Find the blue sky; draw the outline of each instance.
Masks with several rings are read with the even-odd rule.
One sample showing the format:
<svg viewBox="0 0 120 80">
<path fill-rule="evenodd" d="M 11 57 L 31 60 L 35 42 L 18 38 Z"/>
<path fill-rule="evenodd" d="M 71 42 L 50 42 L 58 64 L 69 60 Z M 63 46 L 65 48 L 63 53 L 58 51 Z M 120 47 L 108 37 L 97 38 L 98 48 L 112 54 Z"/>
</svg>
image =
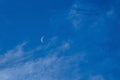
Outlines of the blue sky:
<svg viewBox="0 0 120 80">
<path fill-rule="evenodd" d="M 120 36 L 119 38 L 120 30 L 120 0 L 35 0 L 37 1 L 31 0 L 1 0 L 0 3 L 0 79 L 3 80 L 120 80 L 119 72 L 120 74 Z"/>
</svg>

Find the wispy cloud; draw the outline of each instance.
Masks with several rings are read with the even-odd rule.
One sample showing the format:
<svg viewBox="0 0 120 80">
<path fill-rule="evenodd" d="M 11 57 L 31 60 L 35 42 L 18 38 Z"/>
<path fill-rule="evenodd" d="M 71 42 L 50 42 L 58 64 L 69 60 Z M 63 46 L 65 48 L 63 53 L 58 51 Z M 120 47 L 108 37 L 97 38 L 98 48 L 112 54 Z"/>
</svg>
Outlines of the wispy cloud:
<svg viewBox="0 0 120 80">
<path fill-rule="evenodd" d="M 2 55 L 0 57 L 0 63 L 5 63 L 11 61 L 15 59 L 15 60 L 21 58 L 24 54 L 25 53 L 23 48 L 26 44 L 27 43 L 22 43 L 24 44 L 21 44 L 17 46 L 13 49 L 8 51 Z"/>
<path fill-rule="evenodd" d="M 92 7 L 94 6 L 90 3 L 88 4 L 82 3 L 78 1 L 77 3 L 74 3 L 68 13 L 68 20 L 69 18 L 71 22 L 76 29 L 78 29 L 82 27 L 86 27 L 82 24 L 85 23 L 90 25 L 90 22 L 92 23 L 94 23 L 90 21 L 92 21 L 93 21 L 93 17 L 95 17 L 99 15 L 99 12 L 97 7 Z"/>
<path fill-rule="evenodd" d="M 0 69 L 0 79 L 3 80 L 62 80 L 79 80 L 78 72 L 79 70 L 79 66 L 78 66 L 80 61 L 78 55 L 66 56 L 58 56 L 58 54 L 65 53 L 67 49 L 68 50 L 69 50 L 71 46 L 70 42 L 65 42 L 65 41 L 57 45 L 55 46 L 57 47 L 51 48 L 51 46 L 52 44 L 48 46 L 47 44 L 43 46 L 42 47 L 40 50 L 36 48 L 41 47 L 39 46 L 34 49 L 27 51 L 24 50 L 24 47 L 28 44 L 24 43 L 17 46 L 13 49 L 12 50 L 8 50 L 3 56 L 1 56 L 0 66 L 3 66 Z M 32 55 L 36 54 L 36 51 L 38 51 L 37 55 L 38 54 L 42 53 L 42 49 L 43 49 L 47 50 L 45 52 L 46 55 L 42 57 L 38 57 L 37 59 L 32 59 L 33 60 L 27 59 L 29 60 L 25 60 L 23 59 L 27 58 L 29 55 L 31 59 L 31 55 L 33 58 L 34 56 Z M 49 47 L 44 47 L 47 46 Z M 69 73 L 70 72 L 72 73 Z"/>
<path fill-rule="evenodd" d="M 78 28 L 79 25 L 81 20 L 80 15 L 77 11 L 76 8 L 78 8 L 78 5 L 76 4 L 74 4 L 70 10 L 68 14 L 68 19 L 73 20 L 71 21 L 74 27 L 77 28 Z"/>
<path fill-rule="evenodd" d="M 90 80 L 105 80 L 103 76 L 101 75 L 91 75 L 89 79 Z"/>
<path fill-rule="evenodd" d="M 74 28 L 78 30 L 78 29 L 82 29 L 84 27 L 88 26 L 92 28 L 95 27 L 102 26 L 106 26 L 104 25 L 109 24 L 110 20 L 111 22 L 113 18 L 114 20 L 117 19 L 118 16 L 116 11 L 115 11 L 117 7 L 115 7 L 115 4 L 112 4 L 108 2 L 108 3 L 105 4 L 108 6 L 102 5 L 101 6 L 98 2 L 100 1 L 96 2 L 97 1 L 93 2 L 91 1 L 85 2 L 81 0 L 77 0 L 77 2 L 72 5 L 68 12 L 68 17 L 67 17 L 68 19 L 72 24 Z M 114 2 L 113 3 L 117 1 L 114 1 L 110 0 L 110 2 Z M 109 18 L 109 22 L 108 20 Z"/>
</svg>

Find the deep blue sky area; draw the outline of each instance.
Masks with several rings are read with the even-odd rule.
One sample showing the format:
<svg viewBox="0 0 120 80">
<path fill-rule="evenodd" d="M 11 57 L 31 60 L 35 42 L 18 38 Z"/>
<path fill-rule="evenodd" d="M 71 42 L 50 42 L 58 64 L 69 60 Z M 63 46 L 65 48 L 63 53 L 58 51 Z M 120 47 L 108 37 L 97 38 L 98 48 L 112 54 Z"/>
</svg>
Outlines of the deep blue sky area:
<svg viewBox="0 0 120 80">
<path fill-rule="evenodd" d="M 0 7 L 0 26 L 1 26 L 0 28 L 1 42 L 2 45 L 6 44 L 8 47 L 10 43 L 12 45 L 17 42 L 17 43 L 22 41 L 23 40 L 27 40 L 31 39 L 35 40 L 41 37 L 42 35 L 51 33 L 54 27 L 50 25 L 50 18 L 53 16 L 58 14 L 64 10 L 66 10 L 71 6 L 74 1 L 70 1 L 68 4 L 68 0 L 60 1 L 52 0 L 54 1 L 38 1 L 28 0 L 30 1 L 24 0 L 16 0 L 18 1 L 11 0 L 13 1 L 5 0 L 7 1 L 2 1 Z"/>
<path fill-rule="evenodd" d="M 0 79 L 3 80 L 120 80 L 120 35 L 120 0 L 1 0 L 0 3 Z"/>
</svg>

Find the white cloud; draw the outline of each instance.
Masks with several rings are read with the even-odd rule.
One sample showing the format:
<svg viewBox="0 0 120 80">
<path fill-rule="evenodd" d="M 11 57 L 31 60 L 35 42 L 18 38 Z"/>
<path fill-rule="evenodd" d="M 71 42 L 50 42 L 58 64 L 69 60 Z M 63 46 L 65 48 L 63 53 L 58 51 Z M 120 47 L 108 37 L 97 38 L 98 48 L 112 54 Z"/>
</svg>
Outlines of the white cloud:
<svg viewBox="0 0 120 80">
<path fill-rule="evenodd" d="M 55 63 L 57 66 L 56 61 L 57 63 L 56 57 L 52 57 L 52 56 L 48 58 L 39 59 L 38 61 L 32 61 L 25 63 L 22 65 L 17 66 L 15 67 L 4 69 L 1 71 L 0 72 L 0 79 L 5 80 L 29 80 L 27 79 L 32 80 L 40 80 L 38 79 L 42 80 L 46 80 L 49 76 L 50 78 L 53 76 L 50 76 L 50 73 L 52 73 L 52 68 L 51 68 L 53 64 L 54 67 Z M 57 72 L 57 71 L 58 70 L 54 71 Z M 52 79 L 47 79 L 50 80 Z"/>
<path fill-rule="evenodd" d="M 78 8 L 78 5 L 76 4 L 74 4 L 68 13 L 68 19 L 70 19 L 72 24 L 75 28 L 78 28 L 80 23 L 81 23 L 81 20 L 80 15 L 76 9 Z"/>
<path fill-rule="evenodd" d="M 79 80 L 78 71 L 79 70 L 78 65 L 80 60 L 79 59 L 78 55 L 66 56 L 58 56 L 61 52 L 64 53 L 66 52 L 66 50 L 70 49 L 70 42 L 65 42 L 65 41 L 60 44 L 61 45 L 57 45 L 54 47 L 52 49 L 50 43 L 48 47 L 46 48 L 44 44 L 44 46 L 39 46 L 36 48 L 34 49 L 26 52 L 24 49 L 24 46 L 28 44 L 24 43 L 17 46 L 13 49 L 8 51 L 2 57 L 1 55 L 1 59 L 0 64 L 5 65 L 1 68 L 0 69 L 0 79 L 3 80 Z M 32 60 L 23 60 L 27 57 L 30 56 L 34 57 L 31 55 L 35 54 L 36 51 L 39 51 L 40 54 L 41 52 L 41 50 L 42 49 L 45 49 L 46 51 L 46 56 L 40 57 L 36 59 Z M 38 48 L 39 47 L 41 47 L 40 51 Z"/>
<path fill-rule="evenodd" d="M 91 75 L 89 80 L 105 80 L 103 76 L 101 75 Z"/>
<path fill-rule="evenodd" d="M 99 13 L 97 9 L 97 7 L 92 7 L 94 6 L 90 4 L 92 3 L 87 4 L 78 2 L 78 3 L 73 4 L 71 8 L 68 12 L 68 18 L 67 16 L 68 19 L 72 24 L 75 29 L 78 29 L 76 30 L 83 28 L 81 27 L 86 27 L 86 25 L 92 26 L 91 25 L 93 24 L 92 20 L 93 22 L 94 18 L 98 17 L 98 13 Z"/>
<path fill-rule="evenodd" d="M 112 16 L 114 14 L 114 10 L 112 9 L 108 11 L 107 11 L 106 15 L 107 13 L 107 16 Z"/>
<path fill-rule="evenodd" d="M 84 27 L 88 27 L 89 25 L 89 29 L 91 27 L 98 27 L 99 25 L 104 26 L 109 23 L 108 18 L 112 18 L 110 19 L 111 21 L 113 17 L 113 19 L 116 18 L 115 8 L 113 4 L 113 8 L 110 7 L 106 9 L 106 8 L 107 7 L 103 8 L 103 5 L 99 5 L 98 3 L 86 2 L 82 1 L 84 2 L 78 0 L 77 2 L 72 5 L 68 12 L 68 14 L 67 18 L 71 23 L 76 30 L 82 29 Z M 96 24 L 97 22 L 97 26 Z M 109 6 L 109 3 L 108 4 Z"/>
<path fill-rule="evenodd" d="M 70 63 L 69 65 L 70 61 L 73 61 L 69 58 L 60 57 L 62 58 L 60 58 L 56 56 L 46 56 L 48 57 L 40 58 L 38 60 L 34 61 L 30 61 L 21 65 L 9 68 L 6 68 L 2 70 L 0 70 L 0 79 L 3 80 L 60 80 L 59 78 L 63 79 L 64 80 L 65 77 L 68 80 L 72 80 L 68 77 L 61 74 L 67 73 L 68 70 L 69 72 L 70 67 L 69 69 Z M 73 71 L 72 73 L 75 74 L 71 77 L 73 78 L 74 77 L 75 79 L 74 75 L 77 74 L 77 73 Z M 62 71 L 63 70 L 65 71 Z"/>
<path fill-rule="evenodd" d="M 23 48 L 26 44 L 27 43 L 22 43 L 24 44 L 21 44 L 17 46 L 13 49 L 8 51 L 2 55 L 1 55 L 0 59 L 0 63 L 4 63 L 12 60 L 21 58 L 24 54 L 25 53 L 23 49 Z"/>
</svg>

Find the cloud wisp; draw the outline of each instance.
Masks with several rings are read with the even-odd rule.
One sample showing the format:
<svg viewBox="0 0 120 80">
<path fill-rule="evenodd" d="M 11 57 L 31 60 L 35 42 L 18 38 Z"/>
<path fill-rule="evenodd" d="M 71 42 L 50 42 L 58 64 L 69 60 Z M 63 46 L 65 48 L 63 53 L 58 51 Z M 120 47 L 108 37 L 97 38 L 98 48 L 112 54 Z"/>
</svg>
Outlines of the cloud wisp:
<svg viewBox="0 0 120 80">
<path fill-rule="evenodd" d="M 21 44 L 17 46 L 13 49 L 12 50 L 8 50 L 5 54 L 1 56 L 0 67 L 0 79 L 3 80 L 79 80 L 79 75 L 78 77 L 79 71 L 78 73 L 79 69 L 78 65 L 80 60 L 79 61 L 78 55 L 70 56 L 57 56 L 61 54 L 61 53 L 65 53 L 69 48 L 70 50 L 70 43 L 68 42 L 64 42 L 59 45 L 56 46 L 56 48 L 51 48 L 51 44 L 43 46 L 42 47 L 39 51 L 37 48 L 41 46 L 38 46 L 38 47 L 34 49 L 29 51 L 25 51 L 24 48 L 27 44 L 25 43 Z M 45 56 L 41 56 L 35 59 L 30 59 L 32 58 L 34 54 L 38 54 L 42 53 L 43 48 L 44 49 L 46 50 Z M 48 47 L 45 47 L 46 46 Z M 72 73 L 69 73 L 70 72 Z"/>
</svg>

